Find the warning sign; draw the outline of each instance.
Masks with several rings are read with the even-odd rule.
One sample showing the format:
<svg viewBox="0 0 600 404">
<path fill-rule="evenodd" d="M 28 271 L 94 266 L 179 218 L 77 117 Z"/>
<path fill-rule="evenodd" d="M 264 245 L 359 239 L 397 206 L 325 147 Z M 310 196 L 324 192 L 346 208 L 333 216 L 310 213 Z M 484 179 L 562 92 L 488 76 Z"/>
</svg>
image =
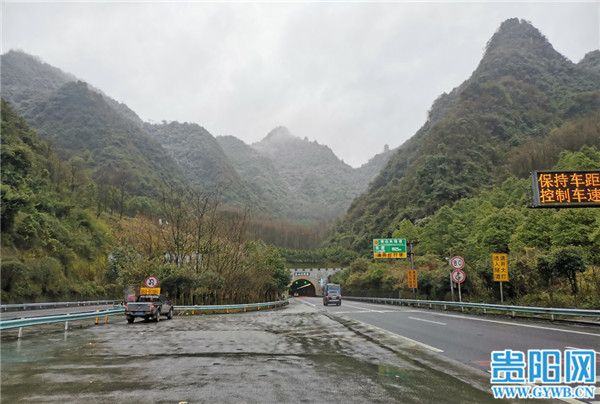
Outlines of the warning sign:
<svg viewBox="0 0 600 404">
<path fill-rule="evenodd" d="M 494 281 L 499 282 L 508 282 L 509 280 L 508 269 L 508 265 L 507 254 L 497 253 L 492 254 L 493 267 L 493 273 Z"/>
<path fill-rule="evenodd" d="M 417 276 L 417 270 L 408 270 L 407 274 L 408 286 L 411 289 L 417 289 L 418 285 Z"/>
</svg>

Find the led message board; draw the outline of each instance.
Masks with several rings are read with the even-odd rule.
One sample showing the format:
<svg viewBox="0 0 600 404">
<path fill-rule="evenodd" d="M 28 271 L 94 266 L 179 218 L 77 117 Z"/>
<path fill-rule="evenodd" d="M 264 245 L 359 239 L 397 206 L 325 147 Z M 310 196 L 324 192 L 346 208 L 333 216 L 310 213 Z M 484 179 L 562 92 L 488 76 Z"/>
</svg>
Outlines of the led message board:
<svg viewBox="0 0 600 404">
<path fill-rule="evenodd" d="M 567 208 L 590 207 L 600 207 L 600 170 L 592 170 L 588 171 L 536 171 L 532 172 L 533 197 L 533 208 Z"/>
</svg>

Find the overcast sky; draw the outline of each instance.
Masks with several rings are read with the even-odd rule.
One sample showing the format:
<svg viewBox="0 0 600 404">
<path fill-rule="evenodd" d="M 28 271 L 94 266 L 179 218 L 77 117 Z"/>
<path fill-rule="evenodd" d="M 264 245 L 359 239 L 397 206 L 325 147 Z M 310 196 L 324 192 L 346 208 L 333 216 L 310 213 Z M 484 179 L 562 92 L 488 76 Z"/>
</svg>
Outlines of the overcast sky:
<svg viewBox="0 0 600 404">
<path fill-rule="evenodd" d="M 384 149 L 384 144 L 396 148 L 409 138 L 425 123 L 428 109 L 440 94 L 450 91 L 469 77 L 483 56 L 485 45 L 504 20 L 515 17 L 529 21 L 545 35 L 556 50 L 574 62 L 579 62 L 587 52 L 600 48 L 600 2 L 333 2 L 152 2 L 15 2 L 2 0 L 2 54 L 11 49 L 20 49 L 99 88 L 111 97 L 126 104 L 146 121 L 174 121 L 199 123 L 215 136 L 232 135 L 250 144 L 259 141 L 277 126 L 285 126 L 296 136 L 329 146 L 339 158 L 356 168 Z"/>
</svg>

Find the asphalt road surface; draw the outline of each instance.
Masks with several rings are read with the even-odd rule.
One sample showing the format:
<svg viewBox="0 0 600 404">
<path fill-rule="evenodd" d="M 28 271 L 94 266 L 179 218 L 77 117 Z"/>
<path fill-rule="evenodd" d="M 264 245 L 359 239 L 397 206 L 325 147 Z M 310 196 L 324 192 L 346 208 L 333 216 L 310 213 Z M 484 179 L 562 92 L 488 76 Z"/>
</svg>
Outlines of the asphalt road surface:
<svg viewBox="0 0 600 404">
<path fill-rule="evenodd" d="M 139 321 L 129 325 L 123 316 L 112 317 L 109 324 L 93 325 L 93 320 L 78 323 L 64 333 L 60 324 L 26 328 L 23 339 L 16 339 L 16 329 L 2 332 L 0 398 L 3 403 L 68 403 L 77 402 L 100 403 L 282 403 L 472 403 L 501 402 L 492 398 L 488 374 L 478 361 L 487 347 L 476 348 L 472 359 L 454 360 L 452 348 L 438 342 L 451 332 L 435 331 L 437 339 L 415 340 L 403 330 L 386 330 L 386 323 L 396 323 L 392 316 L 421 318 L 414 323 L 440 327 L 449 320 L 432 319 L 428 310 L 416 311 L 408 308 L 375 306 L 347 301 L 340 307 L 323 307 L 319 298 L 294 299 L 283 309 L 223 315 L 178 316 L 171 320 L 162 319 L 159 323 Z M 419 328 L 418 333 L 429 335 L 431 331 Z M 585 333 L 572 336 L 574 342 Z M 478 332 L 495 323 L 485 324 Z"/>
<path fill-rule="evenodd" d="M 531 349 L 557 349 L 563 351 L 567 349 L 580 349 L 600 351 L 600 327 L 596 325 L 583 325 L 551 323 L 547 320 L 540 321 L 519 319 L 512 319 L 507 316 L 462 315 L 462 313 L 413 308 L 404 306 L 383 305 L 347 300 L 339 307 L 328 307 L 330 313 L 344 316 L 361 321 L 403 337 L 416 341 L 424 347 L 470 366 L 483 370 L 489 370 L 491 352 L 509 349 L 525 352 Z M 322 304 L 320 298 L 304 299 L 305 303 L 317 306 Z M 596 370 L 600 376 L 600 366 Z"/>
</svg>

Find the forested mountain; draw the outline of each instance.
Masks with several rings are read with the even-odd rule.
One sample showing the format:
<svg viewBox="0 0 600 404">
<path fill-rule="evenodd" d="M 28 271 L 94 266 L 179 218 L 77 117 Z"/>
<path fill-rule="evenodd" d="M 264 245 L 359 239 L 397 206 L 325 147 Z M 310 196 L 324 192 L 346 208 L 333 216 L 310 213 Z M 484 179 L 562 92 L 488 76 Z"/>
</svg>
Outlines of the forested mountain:
<svg viewBox="0 0 600 404">
<path fill-rule="evenodd" d="M 284 127 L 278 127 L 273 130 L 261 141 L 250 146 L 232 137 L 217 137 L 220 143 L 245 183 L 251 186 L 255 194 L 262 200 L 271 202 L 270 209 L 286 217 L 302 221 L 314 221 L 319 218 L 332 219 L 344 213 L 353 199 L 366 189 L 369 183 L 384 166 L 392 152 L 388 150 L 372 158 L 369 162 L 357 169 L 352 168 L 337 158 L 329 147 L 294 136 Z"/>
<path fill-rule="evenodd" d="M 197 124 L 172 122 L 166 123 L 159 124 L 145 124 L 145 128 L 155 141 L 159 143 L 180 166 L 192 187 L 200 191 L 216 190 L 220 193 L 224 201 L 229 204 L 237 207 L 252 206 L 258 210 L 257 205 L 258 201 L 240 177 L 234 166 L 217 141 L 207 130 Z"/>
<path fill-rule="evenodd" d="M 190 185 L 199 192 L 217 192 L 228 205 L 246 208 L 265 217 L 313 225 L 322 219 L 330 220 L 344 213 L 354 198 L 364 190 L 385 164 L 391 152 L 379 154 L 362 167 L 354 169 L 340 161 L 328 147 L 301 140 L 289 134 L 282 136 L 283 128 L 274 129 L 262 142 L 249 146 L 234 138 L 223 137 L 218 140 L 201 126 L 194 123 L 164 122 L 160 124 L 145 123 L 125 105 L 117 102 L 91 86 L 62 71 L 20 51 L 11 51 L 2 56 L 2 95 L 38 132 L 41 138 L 50 142 L 65 159 L 77 158 L 81 166 L 94 173 L 94 178 L 101 183 L 117 184 L 129 194 L 154 197 L 165 187 Z"/>
<path fill-rule="evenodd" d="M 30 301 L 41 297 L 50 298 L 104 296 L 108 294 L 103 281 L 103 266 L 110 237 L 109 227 L 94 217 L 96 187 L 85 173 L 73 171 L 70 166 L 60 160 L 52 148 L 39 140 L 35 131 L 2 99 L 1 113 L 2 141 L 1 155 L 2 265 L 1 276 L 2 302 L 23 299 Z"/>
<path fill-rule="evenodd" d="M 87 84 L 20 51 L 2 55 L 2 95 L 12 104 L 2 103 L 2 299 L 13 301 L 118 296 L 126 286 L 139 285 L 147 275 L 158 275 L 164 288 L 181 302 L 255 302 L 276 296 L 290 281 L 281 256 L 299 263 L 331 262 L 350 266 L 337 277 L 349 294 L 396 296 L 406 290 L 407 260 L 369 260 L 372 238 L 399 237 L 414 241 L 420 296 L 447 299 L 448 271 L 444 258 L 460 253 L 467 261 L 463 299 L 491 302 L 498 298 L 490 264 L 491 253 L 509 253 L 510 282 L 505 285 L 506 297 L 516 304 L 597 307 L 600 303 L 600 209 L 528 209 L 529 170 L 554 169 L 600 169 L 600 51 L 589 52 L 578 64 L 565 59 L 530 23 L 513 19 L 505 21 L 489 42 L 480 64 L 463 84 L 436 99 L 422 128 L 400 148 L 383 152 L 356 170 L 340 161 L 328 147 L 296 137 L 281 126 L 251 146 L 233 137 L 214 137 L 197 123 L 145 124 L 130 110 Z M 337 221 L 331 237 L 319 251 L 278 251 L 268 243 L 297 249 L 318 247 L 330 219 L 342 213 L 350 203 L 348 213 Z M 281 218 L 320 226 L 297 228 Z M 231 206 L 253 208 L 255 217 Z"/>
<path fill-rule="evenodd" d="M 247 217 L 234 211 L 221 208 L 219 198 L 213 194 L 205 195 L 185 189 L 163 194 L 159 200 L 152 201 L 156 206 L 156 216 L 117 216 L 97 209 L 97 201 L 111 195 L 111 189 L 96 183 L 70 162 L 61 161 L 51 146 L 40 140 L 24 119 L 14 112 L 9 104 L 2 100 L 1 113 L 2 142 L 1 199 L 2 218 L 1 257 L 1 298 L 3 303 L 46 300 L 58 301 L 83 300 L 103 298 L 120 299 L 127 290 L 136 291 L 148 275 L 160 278 L 162 292 L 178 303 L 245 303 L 255 301 L 275 300 L 290 282 L 290 276 L 276 248 L 248 237 L 246 230 Z M 203 259 L 189 260 L 192 255 Z"/>
<path fill-rule="evenodd" d="M 600 134 L 597 123 L 600 106 L 599 51 L 591 52 L 577 65 L 558 53 L 541 33 L 528 22 L 511 19 L 504 22 L 488 43 L 483 58 L 471 77 L 450 93 L 441 95 L 433 104 L 427 121 L 411 139 L 401 146 L 364 195 L 354 200 L 346 216 L 342 219 L 331 240 L 331 244 L 365 252 L 371 248 L 371 239 L 390 236 L 398 223 L 406 218 L 414 222 L 433 214 L 440 208 L 462 199 L 475 196 L 484 189 L 500 184 L 511 174 L 525 176 L 530 170 L 551 168 L 557 161 L 562 150 L 577 150 L 584 145 L 600 145 Z"/>
<path fill-rule="evenodd" d="M 82 81 L 76 81 L 73 77 L 20 52 L 12 51 L 2 56 L 2 96 L 13 105 L 38 132 L 39 136 L 53 146 L 64 160 L 76 159 L 79 169 L 89 170 L 98 183 L 118 185 L 130 195 L 158 196 L 161 188 L 168 184 L 183 186 L 186 182 L 183 172 L 165 150 L 144 131 L 138 118 L 129 109 L 101 94 Z"/>
<path fill-rule="evenodd" d="M 29 109 L 68 82 L 79 81 L 76 77 L 44 62 L 36 57 L 20 51 L 11 50 L 2 56 L 2 70 L 1 74 L 2 98 L 10 102 L 17 111 L 26 116 Z M 121 115 L 140 125 L 142 121 L 135 113 L 124 104 L 118 102 L 102 93 L 100 89 L 92 88 L 93 91 L 102 95 L 105 102 Z"/>
<path fill-rule="evenodd" d="M 251 190 L 252 194 L 256 196 L 264 205 L 266 210 L 270 211 L 275 217 L 284 217 L 291 201 L 290 191 L 286 182 L 282 179 L 280 174 L 276 169 L 271 159 L 262 155 L 251 147 L 239 139 L 233 136 L 219 136 L 216 139 L 229 159 L 242 180 Z"/>
</svg>

